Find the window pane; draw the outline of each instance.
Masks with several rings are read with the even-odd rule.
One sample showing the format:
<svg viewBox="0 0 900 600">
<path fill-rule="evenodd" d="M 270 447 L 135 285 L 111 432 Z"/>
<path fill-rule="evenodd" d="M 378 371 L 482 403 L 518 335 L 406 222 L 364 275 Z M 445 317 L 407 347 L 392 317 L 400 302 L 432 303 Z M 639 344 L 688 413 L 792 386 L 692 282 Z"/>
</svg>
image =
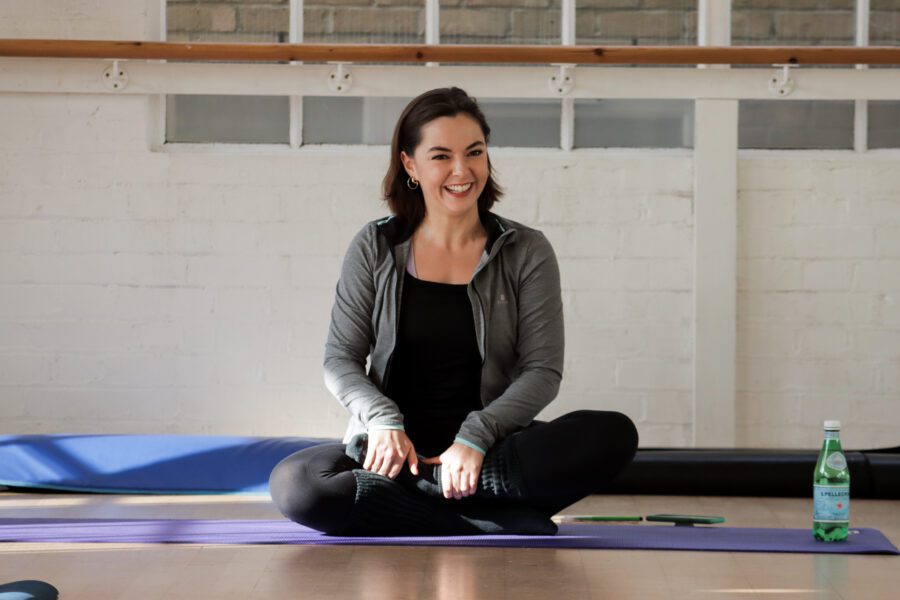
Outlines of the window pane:
<svg viewBox="0 0 900 600">
<path fill-rule="evenodd" d="M 630 2 L 603 0 L 576 0 L 576 34 L 577 44 L 594 45 L 695 45 L 697 38 L 697 0 L 660 0 L 650 3 Z"/>
<path fill-rule="evenodd" d="M 440 42 L 447 44 L 559 44 L 561 40 L 561 0 L 440 0 Z"/>
<path fill-rule="evenodd" d="M 304 42 L 314 43 L 424 43 L 425 7 L 424 0 L 304 0 Z"/>
<path fill-rule="evenodd" d="M 801 2 L 794 0 L 732 0 L 732 45 L 853 45 L 855 37 L 855 0 L 809 0 Z"/>
<path fill-rule="evenodd" d="M 203 143 L 289 143 L 289 98 L 281 96 L 220 96 L 198 95 L 168 95 L 167 99 L 166 122 L 166 138 L 168 142 Z"/>
<path fill-rule="evenodd" d="M 576 100 L 575 105 L 575 147 L 640 147 L 663 148 L 693 148 L 694 113 L 692 101 L 672 100 L 645 100 L 615 99 L 611 100 Z"/>
<path fill-rule="evenodd" d="M 303 104 L 303 138 L 305 144 L 345 144 L 390 145 L 395 124 L 403 109 L 412 98 L 342 97 L 305 97 Z"/>
<path fill-rule="evenodd" d="M 689 101 L 654 100 L 601 99 L 597 100 L 575 100 L 574 146 L 579 148 L 592 147 L 649 147 L 656 148 L 693 147 L 693 103 Z M 697 43 L 697 0 L 658 0 L 651 2 L 596 0 L 576 0 L 576 43 L 580 45 L 631 45 L 638 46 L 661 45 L 693 45 Z M 603 68 L 634 68 L 627 65 L 612 65 Z M 644 68 L 655 65 L 640 65 L 635 68 Z M 582 65 L 579 69 L 596 68 Z"/>
<path fill-rule="evenodd" d="M 394 127 L 403 109 L 412 98 L 305 97 L 303 105 L 303 132 L 304 144 L 347 144 L 390 145 Z M 558 147 L 560 132 L 560 106 L 558 101 L 481 100 L 479 103 L 492 129 L 491 146 Z"/>
<path fill-rule="evenodd" d="M 739 148 L 770 149 L 853 149 L 854 102 L 850 101 L 827 101 L 745 100 L 739 103 Z"/>
<path fill-rule="evenodd" d="M 804 46 L 829 45 L 853 45 L 855 41 L 855 0 L 732 0 L 732 45 L 781 45 Z M 763 149 L 853 149 L 853 103 L 829 101 L 767 101 L 741 101 L 739 112 L 739 147 Z M 853 68 L 853 65 L 831 66 L 816 65 L 815 68 Z M 813 68 L 805 65 L 796 68 Z"/>
<path fill-rule="evenodd" d="M 868 101 L 868 148 L 900 148 L 900 101 Z M 870 6 L 870 44 L 874 46 L 900 46 L 900 0 L 872 0 Z M 872 65 L 868 68 L 896 68 L 896 65 Z"/>
<path fill-rule="evenodd" d="M 166 105 L 166 142 L 219 143 L 289 143 L 290 104 L 288 97 L 193 95 L 168 95 Z M 282 0 L 227 1 L 222 0 L 167 0 L 166 9 L 167 41 L 201 41 L 269 43 L 288 42 L 290 4 Z"/>
<path fill-rule="evenodd" d="M 440 0 L 440 43 L 445 44 L 494 44 L 557 45 L 561 43 L 561 0 Z M 542 147 L 560 147 L 560 102 L 555 100 L 501 100 L 483 99 L 479 103 L 492 129 L 491 146 Z"/>
<path fill-rule="evenodd" d="M 559 147 L 561 110 L 559 100 L 522 100 L 506 99 L 502 100 L 486 99 L 479 100 L 479 104 L 491 128 L 491 146 L 541 147 Z"/>
<path fill-rule="evenodd" d="M 264 43 L 287 42 L 289 34 L 290 5 L 284 0 L 166 0 L 167 41 L 259 42 Z"/>
<path fill-rule="evenodd" d="M 870 45 L 876 46 L 881 45 L 895 46 L 900 45 L 900 0 L 870 0 Z"/>
<path fill-rule="evenodd" d="M 900 101 L 868 101 L 868 148 L 900 148 Z"/>
</svg>

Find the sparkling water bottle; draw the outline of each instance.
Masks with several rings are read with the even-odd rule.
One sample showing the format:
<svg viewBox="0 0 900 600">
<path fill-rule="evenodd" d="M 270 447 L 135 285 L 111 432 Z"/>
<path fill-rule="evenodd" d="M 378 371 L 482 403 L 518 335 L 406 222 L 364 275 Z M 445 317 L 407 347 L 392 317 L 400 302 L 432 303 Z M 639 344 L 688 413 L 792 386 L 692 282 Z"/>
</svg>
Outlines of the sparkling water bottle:
<svg viewBox="0 0 900 600">
<path fill-rule="evenodd" d="M 840 440 L 840 421 L 824 421 L 824 442 L 815 468 L 813 496 L 814 502 L 813 531 L 815 539 L 828 542 L 843 541 L 847 539 L 849 522 L 850 478 L 846 459 L 843 453 Z"/>
</svg>

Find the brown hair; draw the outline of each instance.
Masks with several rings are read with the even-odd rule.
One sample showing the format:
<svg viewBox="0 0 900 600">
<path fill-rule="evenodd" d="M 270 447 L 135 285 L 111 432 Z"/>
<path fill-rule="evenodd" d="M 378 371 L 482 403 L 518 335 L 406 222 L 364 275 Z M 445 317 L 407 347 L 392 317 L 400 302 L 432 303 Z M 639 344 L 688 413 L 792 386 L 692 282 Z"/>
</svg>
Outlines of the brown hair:
<svg viewBox="0 0 900 600">
<path fill-rule="evenodd" d="M 421 141 L 423 127 L 437 118 L 466 114 L 478 123 L 487 144 L 490 136 L 490 128 L 476 101 L 459 87 L 432 89 L 413 99 L 403 111 L 397 123 L 392 137 L 390 165 L 382 185 L 383 196 L 393 214 L 405 219 L 412 227 L 416 227 L 425 216 L 424 199 L 420 188 L 412 190 L 407 187 L 408 174 L 401 161 L 401 150 L 411 157 Z M 503 194 L 502 188 L 496 183 L 491 162 L 488 156 L 488 180 L 478 200 L 479 213 L 487 212 Z"/>
</svg>

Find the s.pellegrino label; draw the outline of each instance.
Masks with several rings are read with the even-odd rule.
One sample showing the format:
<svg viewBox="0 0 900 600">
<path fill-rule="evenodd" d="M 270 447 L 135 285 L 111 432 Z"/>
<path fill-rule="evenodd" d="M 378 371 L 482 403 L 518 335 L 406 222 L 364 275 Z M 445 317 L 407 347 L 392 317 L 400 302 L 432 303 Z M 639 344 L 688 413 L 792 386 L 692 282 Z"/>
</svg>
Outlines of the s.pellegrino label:
<svg viewBox="0 0 900 600">
<path fill-rule="evenodd" d="M 814 521 L 841 522 L 845 522 L 849 521 L 849 512 L 850 496 L 849 485 L 814 485 Z"/>
</svg>

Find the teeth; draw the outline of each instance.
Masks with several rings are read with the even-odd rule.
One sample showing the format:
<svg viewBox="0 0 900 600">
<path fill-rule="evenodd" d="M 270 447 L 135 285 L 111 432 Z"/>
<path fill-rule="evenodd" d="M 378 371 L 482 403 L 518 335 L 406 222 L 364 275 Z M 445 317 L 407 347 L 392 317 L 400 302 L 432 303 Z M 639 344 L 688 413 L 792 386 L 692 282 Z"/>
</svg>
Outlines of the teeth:
<svg viewBox="0 0 900 600">
<path fill-rule="evenodd" d="M 473 184 L 469 183 L 470 184 L 454 185 L 449 185 L 445 188 L 456 193 L 466 192 L 471 186 Z"/>
</svg>

